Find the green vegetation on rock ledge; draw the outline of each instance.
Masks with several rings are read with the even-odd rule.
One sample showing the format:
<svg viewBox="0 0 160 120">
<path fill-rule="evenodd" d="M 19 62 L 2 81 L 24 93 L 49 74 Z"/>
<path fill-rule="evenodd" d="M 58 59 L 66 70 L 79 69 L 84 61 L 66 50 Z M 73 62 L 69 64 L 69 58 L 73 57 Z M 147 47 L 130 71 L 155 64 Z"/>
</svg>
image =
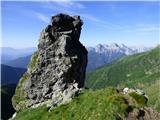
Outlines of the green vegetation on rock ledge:
<svg viewBox="0 0 160 120">
<path fill-rule="evenodd" d="M 26 98 L 25 99 L 26 94 L 24 90 L 23 91 L 23 86 L 26 80 L 28 80 L 28 73 L 25 73 L 20 80 L 20 81 L 16 88 L 15 93 L 12 99 L 13 106 L 15 106 L 16 110 L 21 110 L 19 109 L 25 108 Z"/>
<path fill-rule="evenodd" d="M 49 112 L 48 111 L 47 107 L 43 106 L 36 108 L 32 109 L 28 109 L 18 112 L 18 113 L 14 119 L 15 120 L 62 120 L 60 119 L 67 120 L 115 120 L 118 118 L 122 118 L 126 117 L 126 116 L 130 110 L 137 109 L 138 109 L 141 104 L 140 104 L 134 99 L 131 96 L 122 94 L 115 89 L 113 88 L 108 88 L 104 89 L 95 91 L 84 91 L 79 96 L 75 98 L 69 103 L 58 107 Z"/>
<path fill-rule="evenodd" d="M 27 80 L 28 80 L 29 74 L 28 72 L 31 72 L 36 66 L 38 59 L 38 52 L 35 52 L 32 56 L 29 66 L 29 71 L 28 71 L 25 73 L 24 74 L 21 79 L 20 79 L 15 91 L 15 93 L 12 99 L 12 101 L 13 105 L 16 110 L 20 110 L 26 108 L 26 104 L 27 100 L 26 98 L 26 94 L 24 90 L 24 85 Z"/>
<path fill-rule="evenodd" d="M 146 103 L 147 102 L 145 97 L 136 93 L 137 92 L 132 92 L 128 94 L 133 98 L 140 104 L 145 105 Z"/>
<path fill-rule="evenodd" d="M 35 68 L 38 61 L 38 52 L 36 52 L 32 55 L 31 59 L 31 63 L 30 61 L 29 66 L 30 70 L 33 70 Z"/>
</svg>

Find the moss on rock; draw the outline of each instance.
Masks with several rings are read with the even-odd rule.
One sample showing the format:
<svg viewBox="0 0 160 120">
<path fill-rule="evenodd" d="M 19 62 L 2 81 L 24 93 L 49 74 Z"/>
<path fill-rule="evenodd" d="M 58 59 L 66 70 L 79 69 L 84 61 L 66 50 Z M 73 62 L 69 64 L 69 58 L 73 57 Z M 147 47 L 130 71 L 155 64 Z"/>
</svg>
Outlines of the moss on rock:
<svg viewBox="0 0 160 120">
<path fill-rule="evenodd" d="M 12 99 L 12 103 L 16 111 L 22 110 L 22 109 L 26 108 L 27 100 L 28 102 L 27 98 L 27 94 L 24 89 L 24 85 L 27 80 L 29 79 L 29 75 L 36 67 L 38 60 L 38 52 L 35 52 L 32 56 L 28 67 L 28 71 L 25 73 L 23 75 L 19 81 L 19 82 L 16 88 L 15 93 Z"/>
<path fill-rule="evenodd" d="M 16 88 L 15 93 L 12 99 L 12 103 L 15 109 L 18 111 L 21 109 L 25 108 L 27 99 L 26 98 L 26 94 L 23 88 L 25 87 L 23 87 L 25 82 L 26 81 L 27 81 L 29 76 L 28 75 L 27 71 L 25 74 L 24 72 L 24 74 L 20 80 Z"/>
<path fill-rule="evenodd" d="M 31 71 L 35 69 L 37 65 L 38 61 L 38 56 L 39 56 L 38 52 L 36 52 L 32 55 L 31 60 L 28 67 L 29 69 L 29 71 Z"/>
<path fill-rule="evenodd" d="M 139 94 L 135 92 L 133 92 L 129 93 L 130 96 L 135 99 L 138 104 L 142 105 L 146 105 L 147 101 L 145 97 L 144 96 Z"/>
</svg>

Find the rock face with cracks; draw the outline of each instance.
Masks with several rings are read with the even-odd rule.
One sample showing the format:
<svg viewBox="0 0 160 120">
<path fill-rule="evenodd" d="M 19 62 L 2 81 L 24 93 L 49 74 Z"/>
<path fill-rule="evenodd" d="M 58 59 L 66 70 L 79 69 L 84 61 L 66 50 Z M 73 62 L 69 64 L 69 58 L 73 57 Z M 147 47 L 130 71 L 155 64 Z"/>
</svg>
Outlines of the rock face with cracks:
<svg viewBox="0 0 160 120">
<path fill-rule="evenodd" d="M 79 40 L 81 32 L 81 27 L 83 23 L 79 16 L 74 16 L 72 17 L 68 15 L 64 14 L 59 14 L 52 17 L 51 22 L 41 33 L 38 46 L 38 51 L 33 54 L 27 70 L 27 71 L 20 80 L 18 85 L 14 96 L 12 100 L 14 108 L 18 110 L 28 107 L 35 107 L 41 105 L 46 104 L 51 108 L 56 106 L 70 101 L 73 97 L 79 93 L 84 84 L 86 67 L 87 65 L 87 51 L 85 47 L 81 44 Z"/>
</svg>

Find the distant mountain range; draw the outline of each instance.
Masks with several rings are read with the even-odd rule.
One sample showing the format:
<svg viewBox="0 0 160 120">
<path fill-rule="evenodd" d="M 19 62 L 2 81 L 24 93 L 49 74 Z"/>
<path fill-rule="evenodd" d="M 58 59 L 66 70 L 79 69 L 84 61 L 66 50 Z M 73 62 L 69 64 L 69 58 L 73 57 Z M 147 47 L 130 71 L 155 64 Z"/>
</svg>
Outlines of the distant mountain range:
<svg viewBox="0 0 160 120">
<path fill-rule="evenodd" d="M 1 56 L 1 63 L 3 64 L 8 62 L 12 60 L 14 60 L 21 57 L 25 57 L 29 55 L 33 54 L 34 50 L 35 52 L 37 48 L 33 47 L 32 48 L 28 48 L 16 49 L 8 47 L 1 47 L 1 54 L 0 52 Z"/>
<path fill-rule="evenodd" d="M 22 57 L 9 61 L 6 63 L 5 64 L 13 67 L 26 68 L 27 68 L 27 67 L 32 55 L 27 55 L 29 56 Z"/>
<path fill-rule="evenodd" d="M 109 45 L 105 44 L 98 44 L 97 46 L 93 47 L 86 47 L 88 51 L 88 60 L 87 71 L 92 71 L 99 67 L 112 62 L 124 56 L 147 51 L 153 49 L 150 47 L 142 47 L 144 46 L 137 47 L 133 47 L 127 46 L 123 44 L 119 44 L 113 43 Z M 19 49 L 5 48 L 3 48 L 2 51 L 2 63 L 6 64 L 6 65 L 14 67 L 27 68 L 27 66 L 30 60 L 31 56 L 36 50 L 36 48 L 21 49 L 17 50 Z"/>
<path fill-rule="evenodd" d="M 159 71 L 160 65 L 160 48 L 158 47 L 150 51 L 142 53 L 140 53 L 124 57 L 111 64 L 102 66 L 94 71 L 90 72 L 87 73 L 86 80 L 86 87 L 94 89 L 104 88 L 107 86 L 116 86 L 121 84 L 124 85 L 131 87 L 137 86 L 142 87 L 143 87 L 145 83 L 150 84 L 148 83 L 153 83 L 157 80 L 160 80 L 160 69 Z"/>
<path fill-rule="evenodd" d="M 5 65 L 1 64 L 1 85 L 13 84 L 17 84 L 17 82 L 18 82 L 20 78 L 26 70 L 27 69 L 22 68 L 18 68 Z"/>
<path fill-rule="evenodd" d="M 136 47 L 130 47 L 123 44 L 117 45 L 119 44 L 113 43 L 109 45 L 105 44 L 98 44 L 97 46 L 93 47 L 89 47 L 87 48 L 88 52 L 88 62 L 87 71 L 91 71 L 96 69 L 97 68 L 106 64 L 108 64 L 124 56 L 131 55 L 137 53 L 144 52 L 150 50 L 151 50 L 151 46 L 150 48 L 148 47 L 142 47 L 144 46 Z"/>
</svg>

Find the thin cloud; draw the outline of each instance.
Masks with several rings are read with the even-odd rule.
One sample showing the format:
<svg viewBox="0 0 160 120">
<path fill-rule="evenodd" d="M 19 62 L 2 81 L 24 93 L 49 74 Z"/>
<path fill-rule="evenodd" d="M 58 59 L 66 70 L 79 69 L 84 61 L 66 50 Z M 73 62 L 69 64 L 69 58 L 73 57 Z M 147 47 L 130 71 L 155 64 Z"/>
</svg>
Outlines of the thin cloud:
<svg viewBox="0 0 160 120">
<path fill-rule="evenodd" d="M 44 22 L 47 23 L 49 22 L 49 17 L 48 17 L 45 15 L 41 13 L 34 11 L 31 12 L 33 13 L 35 17 Z"/>
<path fill-rule="evenodd" d="M 59 0 L 55 1 L 45 0 L 46 1 L 42 3 L 46 3 L 50 6 L 47 7 L 55 9 L 53 8 L 55 7 L 67 8 L 71 9 L 74 8 L 78 9 L 82 9 L 86 8 L 83 4 L 76 1 L 72 2 L 74 1 L 67 0 L 57 1 Z"/>
<path fill-rule="evenodd" d="M 72 7 L 81 9 L 86 8 L 83 4 L 77 2 L 65 1 L 54 1 L 54 2 L 63 7 L 69 8 L 73 8 Z"/>
<path fill-rule="evenodd" d="M 68 1 L 60 1 L 62 2 L 56 1 L 48 1 L 43 3 L 43 8 L 47 8 L 57 12 L 61 12 L 66 13 L 72 15 L 80 15 L 81 17 L 86 19 L 93 23 L 94 23 L 99 26 L 102 27 L 104 27 L 108 29 L 115 29 L 119 30 L 123 29 L 123 27 L 119 25 L 115 24 L 99 19 L 99 18 L 85 12 L 78 12 L 72 9 L 73 7 L 78 8 L 82 8 L 86 7 L 84 5 L 77 2 L 73 2 L 66 0 Z"/>
<path fill-rule="evenodd" d="M 112 22 L 108 22 L 93 16 L 89 14 L 79 14 L 86 19 L 90 20 L 90 21 L 95 23 L 100 26 L 103 27 L 110 29 L 115 29 L 119 30 L 123 29 L 123 27 L 119 25 L 111 23 Z"/>
<path fill-rule="evenodd" d="M 144 25 L 146 24 L 141 25 L 137 24 L 138 25 L 128 27 L 124 27 L 124 32 L 129 32 L 127 33 L 132 32 L 144 33 L 142 34 L 147 33 L 153 32 L 160 31 L 160 25 L 156 24 L 158 25 L 154 24 L 155 25 L 150 24 Z"/>
<path fill-rule="evenodd" d="M 104 21 L 99 19 L 95 17 L 90 15 L 91 14 L 81 14 L 81 16 L 85 18 L 94 22 L 96 22 L 104 24 L 105 22 Z"/>
<path fill-rule="evenodd" d="M 147 27 L 137 28 L 137 31 L 150 32 L 152 32 L 160 30 L 160 27 L 156 26 L 151 26 L 153 27 Z"/>
</svg>

